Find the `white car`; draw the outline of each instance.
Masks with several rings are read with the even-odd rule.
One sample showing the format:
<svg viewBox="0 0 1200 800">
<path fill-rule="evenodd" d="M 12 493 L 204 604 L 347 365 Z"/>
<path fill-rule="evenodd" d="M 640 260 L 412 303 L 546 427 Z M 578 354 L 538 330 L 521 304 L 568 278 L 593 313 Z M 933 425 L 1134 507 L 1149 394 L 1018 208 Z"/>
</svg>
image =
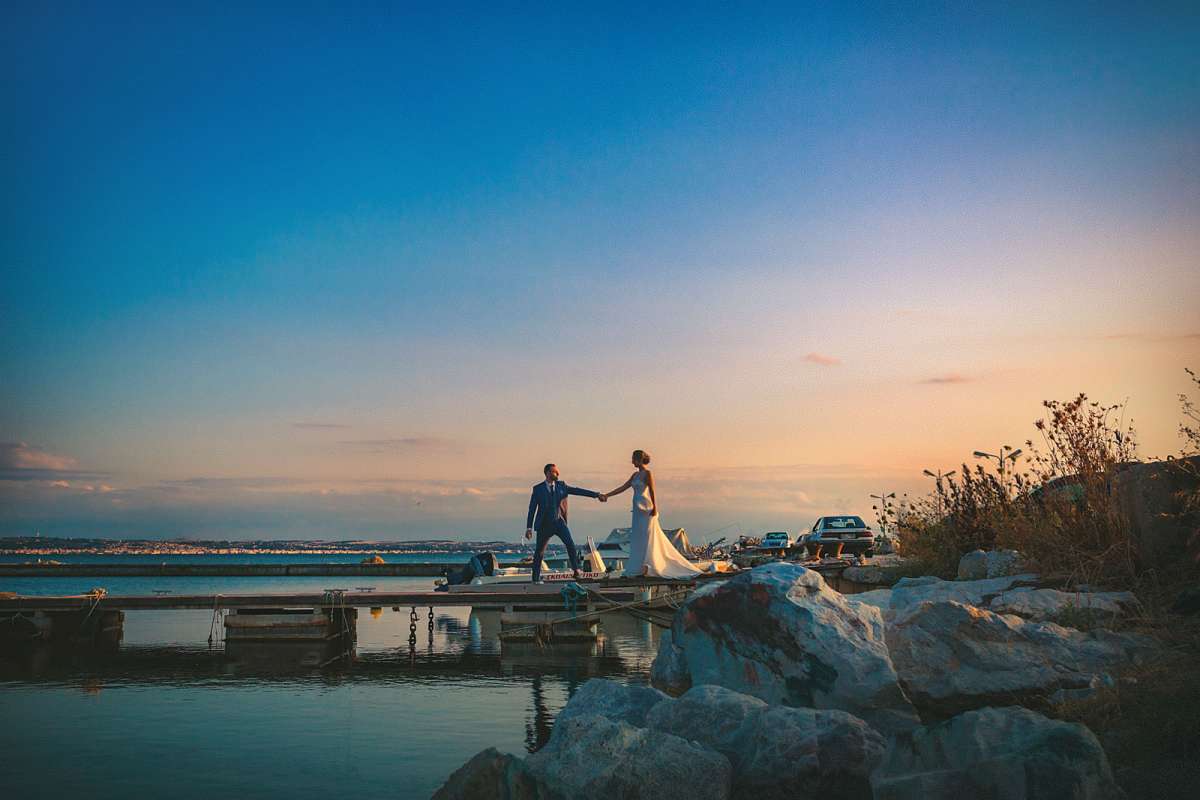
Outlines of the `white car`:
<svg viewBox="0 0 1200 800">
<path fill-rule="evenodd" d="M 816 555 L 840 557 L 843 552 L 852 555 L 862 555 L 868 557 L 874 555 L 875 536 L 873 531 L 860 517 L 852 515 L 822 516 L 814 524 L 805 541 L 805 546 L 811 555 Z"/>
<path fill-rule="evenodd" d="M 760 548 L 765 549 L 787 549 L 792 545 L 791 536 L 786 532 L 782 531 L 766 532 L 761 541 Z"/>
</svg>

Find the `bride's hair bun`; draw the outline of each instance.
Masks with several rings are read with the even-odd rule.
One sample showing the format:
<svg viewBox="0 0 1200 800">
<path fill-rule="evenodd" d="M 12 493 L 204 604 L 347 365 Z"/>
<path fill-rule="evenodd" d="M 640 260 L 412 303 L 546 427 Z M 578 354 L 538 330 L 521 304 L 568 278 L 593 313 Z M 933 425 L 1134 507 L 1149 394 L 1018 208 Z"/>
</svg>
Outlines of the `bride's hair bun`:
<svg viewBox="0 0 1200 800">
<path fill-rule="evenodd" d="M 640 449 L 634 451 L 633 458 L 639 465 L 646 466 L 650 464 L 651 459 L 650 454 L 646 451 Z"/>
</svg>

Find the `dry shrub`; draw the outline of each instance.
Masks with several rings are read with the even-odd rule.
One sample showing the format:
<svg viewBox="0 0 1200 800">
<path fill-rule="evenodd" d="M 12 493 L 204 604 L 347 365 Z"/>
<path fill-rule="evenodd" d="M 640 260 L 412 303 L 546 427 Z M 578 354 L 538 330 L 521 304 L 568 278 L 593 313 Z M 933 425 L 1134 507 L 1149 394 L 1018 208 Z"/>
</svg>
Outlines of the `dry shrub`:
<svg viewBox="0 0 1200 800">
<path fill-rule="evenodd" d="M 939 482 L 937 492 L 908 506 L 899 527 L 905 551 L 928 565 L 936 573 L 952 577 L 962 554 L 977 549 L 1011 548 L 1021 551 L 1037 570 L 1072 582 L 1133 586 L 1138 576 L 1136 553 L 1128 525 L 1113 492 L 1112 479 L 1116 471 L 1136 457 L 1136 432 L 1123 420 L 1123 405 L 1102 406 L 1081 394 L 1071 401 L 1045 401 L 1048 416 L 1034 423 L 1042 441 L 1027 440 L 1028 456 L 1023 469 L 995 473 L 978 464 L 973 469 L 964 464 L 960 473 Z"/>
<path fill-rule="evenodd" d="M 1196 481 L 1200 484 L 1200 469 L 1193 458 L 1200 455 L 1200 409 L 1188 395 L 1181 393 L 1179 397 L 1182 420 L 1179 426 L 1179 434 L 1183 442 L 1180 453 L 1181 458 L 1176 460 L 1176 464 Z M 1185 513 L 1200 513 L 1200 490 L 1192 492 L 1188 497 L 1184 498 L 1182 505 Z M 1200 377 L 1190 369 L 1185 369 L 1198 391 L 1200 391 Z"/>
<path fill-rule="evenodd" d="M 1119 505 L 1113 484 L 1115 473 L 1137 459 L 1136 435 L 1131 423 L 1124 422 L 1123 405 L 1102 406 L 1081 394 L 1070 402 L 1045 401 L 1049 416 L 1034 423 L 1042 442 L 1026 441 L 1032 454 L 1026 472 L 1022 477 L 1022 522 L 1005 531 L 999 544 L 1022 551 L 1042 572 L 1063 574 L 1078 582 L 1135 586 L 1139 574 L 1136 548 L 1128 520 Z"/>
<path fill-rule="evenodd" d="M 1182 419 L 1179 428 L 1179 433 L 1184 442 L 1181 452 L 1182 456 L 1200 455 L 1200 411 L 1188 394 L 1181 393 L 1179 397 Z M 1190 369 L 1184 368 L 1198 391 L 1200 389 L 1200 377 Z"/>
<path fill-rule="evenodd" d="M 1180 393 L 1179 398 L 1182 420 L 1179 426 L 1179 434 L 1183 442 L 1180 453 L 1181 458 L 1172 461 L 1188 477 L 1193 488 L 1189 491 L 1185 490 L 1180 499 L 1180 517 L 1186 521 L 1190 519 L 1194 531 L 1188 543 L 1188 555 L 1192 568 L 1200 566 L 1200 463 L 1197 459 L 1200 455 L 1200 411 L 1193 400 L 1186 393 Z M 1200 377 L 1190 369 L 1185 369 L 1197 390 L 1200 390 Z"/>
<path fill-rule="evenodd" d="M 902 552 L 922 562 L 932 573 L 953 578 L 962 554 L 978 549 L 991 549 L 997 546 L 1004 529 L 1012 524 L 1017 512 L 1014 495 L 1000 478 L 977 465 L 973 470 L 964 463 L 957 477 L 948 477 L 939 482 L 936 492 L 909 505 L 900 517 L 899 524 Z"/>
</svg>

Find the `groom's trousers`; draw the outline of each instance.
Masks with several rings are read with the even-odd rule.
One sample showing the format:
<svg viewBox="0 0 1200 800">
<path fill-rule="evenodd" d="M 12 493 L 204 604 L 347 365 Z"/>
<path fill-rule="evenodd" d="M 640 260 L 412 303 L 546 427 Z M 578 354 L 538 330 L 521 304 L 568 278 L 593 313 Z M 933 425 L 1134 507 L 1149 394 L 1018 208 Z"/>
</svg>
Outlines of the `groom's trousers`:
<svg viewBox="0 0 1200 800">
<path fill-rule="evenodd" d="M 552 522 L 547 528 L 536 530 L 536 549 L 534 554 L 532 579 L 535 583 L 540 578 L 541 568 L 544 551 L 550 539 L 555 536 L 561 539 L 566 549 L 569 562 L 572 570 L 579 570 L 579 563 L 576 548 L 569 529 L 565 521 L 559 519 Z"/>
</svg>

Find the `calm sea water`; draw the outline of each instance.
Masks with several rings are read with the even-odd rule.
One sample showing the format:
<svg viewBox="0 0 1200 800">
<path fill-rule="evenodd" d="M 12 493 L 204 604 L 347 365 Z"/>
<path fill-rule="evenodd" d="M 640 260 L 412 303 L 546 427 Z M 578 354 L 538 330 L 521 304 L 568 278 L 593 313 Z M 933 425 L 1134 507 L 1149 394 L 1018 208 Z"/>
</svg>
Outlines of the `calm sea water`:
<svg viewBox="0 0 1200 800">
<path fill-rule="evenodd" d="M 596 675 L 643 684 L 657 648 L 658 630 L 623 615 L 605 618 L 600 643 L 570 646 L 500 645 L 498 613 L 436 608 L 434 636 L 428 635 L 428 609 L 421 609 L 415 658 L 410 654 L 408 610 L 375 612 L 359 611 L 357 660 L 343 668 L 323 671 L 302 669 L 280 660 L 249 664 L 227 660 L 220 637 L 210 646 L 213 615 L 206 611 L 126 612 L 124 643 L 117 654 L 52 656 L 43 651 L 6 652 L 0 659 L 0 797 L 184 798 L 427 797 L 467 758 L 489 745 L 518 754 L 536 749 L 548 738 L 555 716 L 578 686 Z M 0 590 L 31 594 L 76 593 L 101 585 L 112 594 L 297 591 L 370 585 L 379 590 L 428 588 L 432 578 L 188 578 L 0 579 Z M 232 560 L 357 561 L 358 556 L 223 556 Z"/>
</svg>

